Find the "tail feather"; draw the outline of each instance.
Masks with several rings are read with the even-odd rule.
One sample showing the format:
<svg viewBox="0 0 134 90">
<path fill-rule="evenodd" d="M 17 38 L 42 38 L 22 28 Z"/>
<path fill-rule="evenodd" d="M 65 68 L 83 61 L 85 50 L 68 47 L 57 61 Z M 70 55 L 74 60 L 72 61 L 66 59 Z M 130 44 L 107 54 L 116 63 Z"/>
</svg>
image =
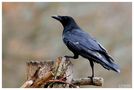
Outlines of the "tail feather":
<svg viewBox="0 0 134 90">
<path fill-rule="evenodd" d="M 101 64 L 104 68 L 108 70 L 112 70 L 118 73 L 120 73 L 120 70 L 118 65 L 116 64 L 115 63 L 111 56 L 110 56 L 106 53 L 102 52 L 104 53 L 101 52 L 100 54 L 100 52 L 88 50 L 88 54 L 84 57 L 88 57 L 89 61 L 91 59 L 95 62 Z"/>
<path fill-rule="evenodd" d="M 118 65 L 114 63 L 110 63 L 108 64 L 104 63 L 100 64 L 105 68 L 109 70 L 112 70 L 118 73 L 120 73 L 120 70 Z"/>
<path fill-rule="evenodd" d="M 99 55 L 97 55 L 98 53 L 93 52 L 96 54 L 94 54 L 96 57 L 95 56 L 96 60 L 93 60 L 96 62 L 100 64 L 105 68 L 108 70 L 112 70 L 118 73 L 120 73 L 120 70 L 118 65 L 116 64 L 115 63 L 113 59 L 111 59 L 113 58 L 106 54 L 100 54 L 99 52 Z"/>
</svg>

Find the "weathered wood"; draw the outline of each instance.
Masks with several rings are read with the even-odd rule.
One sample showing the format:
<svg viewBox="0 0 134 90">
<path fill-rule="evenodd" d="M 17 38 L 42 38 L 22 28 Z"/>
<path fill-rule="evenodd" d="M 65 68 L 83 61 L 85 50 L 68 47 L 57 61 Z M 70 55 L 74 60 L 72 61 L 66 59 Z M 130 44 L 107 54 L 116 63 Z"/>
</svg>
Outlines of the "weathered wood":
<svg viewBox="0 0 134 90">
<path fill-rule="evenodd" d="M 63 81 L 66 82 L 71 83 L 71 82 L 73 78 L 72 75 L 73 77 L 72 68 L 72 64 L 70 60 L 66 60 L 66 58 L 64 57 L 59 57 L 54 61 L 56 62 L 52 61 L 48 61 L 42 62 L 32 61 L 27 63 L 27 80 L 21 87 L 29 88 L 29 87 L 31 88 L 36 87 L 34 88 L 41 87 L 42 87 L 49 83 L 49 85 L 47 86 L 48 88 L 50 84 L 51 86 L 52 87 L 67 87 L 68 85 L 64 83 L 62 83 L 61 82 Z M 60 82 L 58 82 L 58 85 L 54 80 L 58 80 L 62 81 Z M 51 81 L 50 83 L 49 80 L 51 80 Z M 53 81 L 52 83 L 52 79 Z M 60 83 L 61 83 L 60 85 L 59 83 Z"/>
<path fill-rule="evenodd" d="M 38 67 L 34 74 L 32 74 L 34 75 L 30 77 L 21 87 L 23 88 L 27 88 L 32 87 L 30 88 L 35 87 L 33 88 L 41 87 L 44 82 L 46 82 L 53 77 L 52 71 L 49 71 L 44 74 L 44 76 L 40 76 L 40 77 L 38 76 L 43 74 L 39 74 L 39 72 L 41 69 L 41 67 Z"/>
<path fill-rule="evenodd" d="M 45 62 L 33 61 L 27 62 L 27 81 L 20 87 L 25 88 L 43 88 L 41 87 L 50 88 L 77 88 L 82 85 L 89 85 L 102 86 L 103 84 L 103 78 L 98 77 L 94 77 L 93 79 L 93 83 L 91 82 L 91 78 L 86 78 L 75 80 L 77 79 L 73 79 L 73 66 L 70 60 L 64 57 L 59 57 L 54 61 L 43 61 Z"/>
<path fill-rule="evenodd" d="M 38 73 L 39 78 L 42 78 L 44 75 L 45 77 L 45 75 L 48 71 L 52 70 L 52 69 L 54 62 L 55 61 L 39 61 L 41 62 L 37 61 L 29 61 L 31 62 L 27 62 L 27 80 L 31 79 L 31 78 L 39 67 L 40 67 L 40 69 Z"/>
<path fill-rule="evenodd" d="M 72 84 L 77 85 L 91 85 L 98 86 L 102 86 L 104 81 L 103 78 L 99 77 L 95 77 L 94 76 L 93 81 L 92 83 L 91 78 L 85 78 L 74 80 L 73 79 Z"/>
</svg>

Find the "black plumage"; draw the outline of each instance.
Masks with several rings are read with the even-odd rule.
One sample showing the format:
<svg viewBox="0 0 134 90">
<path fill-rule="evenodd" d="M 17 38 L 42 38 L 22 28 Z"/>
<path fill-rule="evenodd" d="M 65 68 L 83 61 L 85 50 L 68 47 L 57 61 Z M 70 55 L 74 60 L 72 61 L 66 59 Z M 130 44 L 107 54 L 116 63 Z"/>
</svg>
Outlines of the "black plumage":
<svg viewBox="0 0 134 90">
<path fill-rule="evenodd" d="M 64 42 L 70 51 L 71 50 L 73 52 L 74 56 L 67 56 L 65 57 L 77 59 L 79 55 L 80 55 L 85 58 L 89 60 L 92 70 L 92 77 L 94 77 L 94 62 L 101 64 L 102 66 L 108 70 L 112 70 L 119 73 L 120 71 L 118 65 L 114 63 L 114 61 L 111 56 L 109 56 L 105 48 L 97 41 L 93 38 L 87 33 L 80 28 L 76 23 L 72 17 L 68 16 L 51 16 L 55 19 L 59 21 L 60 21 L 64 28 L 62 37 Z"/>
</svg>

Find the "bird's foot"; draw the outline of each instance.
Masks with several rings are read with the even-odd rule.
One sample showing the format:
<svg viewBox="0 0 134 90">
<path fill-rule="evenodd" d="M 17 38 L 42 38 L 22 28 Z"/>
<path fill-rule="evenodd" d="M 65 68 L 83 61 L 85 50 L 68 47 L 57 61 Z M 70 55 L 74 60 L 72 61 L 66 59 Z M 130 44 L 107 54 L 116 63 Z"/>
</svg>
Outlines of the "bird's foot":
<svg viewBox="0 0 134 90">
<path fill-rule="evenodd" d="M 92 79 L 95 77 L 91 76 L 89 76 L 87 77 L 91 79 L 91 83 L 94 84 L 94 80 Z"/>
<path fill-rule="evenodd" d="M 73 58 L 73 56 L 63 56 L 67 59 Z"/>
</svg>

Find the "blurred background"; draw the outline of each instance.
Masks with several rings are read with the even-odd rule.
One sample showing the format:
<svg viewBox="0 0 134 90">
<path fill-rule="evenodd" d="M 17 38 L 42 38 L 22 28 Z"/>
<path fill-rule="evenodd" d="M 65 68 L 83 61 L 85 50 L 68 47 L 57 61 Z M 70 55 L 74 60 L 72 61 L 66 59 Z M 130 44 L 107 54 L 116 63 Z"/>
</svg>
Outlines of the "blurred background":
<svg viewBox="0 0 134 90">
<path fill-rule="evenodd" d="M 46 2 L 36 3 L 16 3 L 2 2 L 2 28 L 3 26 L 2 35 L 2 88 L 16 88 L 21 86 L 25 82 L 26 78 L 26 62 L 32 60 L 37 60 L 41 61 L 48 60 L 54 60 L 57 56 L 72 55 L 72 53 L 67 49 L 62 40 L 62 34 L 63 28 L 61 24 L 57 21 L 51 18 L 52 15 L 68 15 L 73 17 L 83 30 L 91 34 L 95 38 L 107 49 L 109 53 L 115 60 L 119 64 L 121 71 L 120 75 L 112 71 L 108 71 L 98 64 L 95 64 L 95 76 L 104 77 L 104 83 L 103 87 L 115 88 L 122 87 L 132 87 L 132 3 L 125 2 L 125 3 L 86 3 L 57 3 L 50 3 Z M 91 75 L 91 68 L 88 61 L 80 56 L 79 60 L 71 60 L 74 65 L 74 78 L 81 78 L 86 77 Z M 93 86 L 82 86 L 85 87 L 95 87 Z"/>
</svg>

